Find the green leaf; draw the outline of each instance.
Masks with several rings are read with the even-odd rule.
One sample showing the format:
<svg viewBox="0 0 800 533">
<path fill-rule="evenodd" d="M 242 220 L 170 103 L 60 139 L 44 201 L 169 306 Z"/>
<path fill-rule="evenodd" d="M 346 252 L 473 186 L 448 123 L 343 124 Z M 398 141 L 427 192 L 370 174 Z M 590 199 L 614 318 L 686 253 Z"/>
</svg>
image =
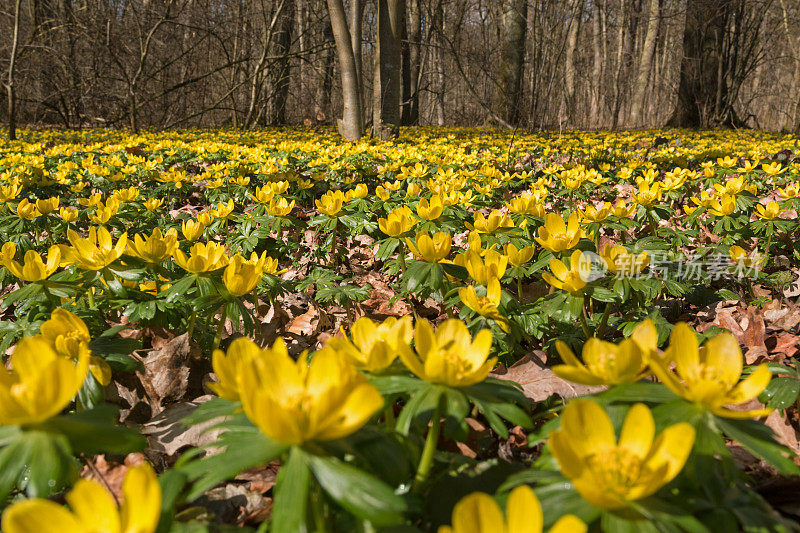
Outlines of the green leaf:
<svg viewBox="0 0 800 533">
<path fill-rule="evenodd" d="M 791 459 L 791 452 L 785 447 L 775 441 L 773 431 L 765 425 L 753 420 L 742 420 L 728 419 L 717 416 L 715 420 L 718 427 L 730 438 L 738 442 L 752 453 L 768 462 L 782 474 L 795 475 L 800 474 L 800 469 Z"/>
<path fill-rule="evenodd" d="M 115 425 L 118 418 L 118 409 L 107 404 L 103 404 L 86 411 L 56 417 L 44 423 L 43 427 L 47 430 L 63 434 L 69 442 L 74 452 L 91 454 L 98 453 L 116 453 L 125 454 L 136 451 L 140 451 L 146 447 L 146 439 L 135 431 L 123 426 Z"/>
<path fill-rule="evenodd" d="M 759 397 L 760 401 L 769 407 L 777 409 L 784 409 L 794 404 L 800 393 L 800 381 L 790 377 L 778 377 L 772 379 L 766 388 Z"/>
<path fill-rule="evenodd" d="M 378 526 L 387 526 L 399 524 L 403 519 L 403 514 L 406 510 L 406 503 L 402 498 L 394 493 L 393 489 L 378 479 L 334 457 L 321 457 L 313 456 L 308 460 L 315 477 L 327 494 L 336 502 L 355 516 L 369 521 Z"/>
<path fill-rule="evenodd" d="M 368 378 L 371 384 L 375 386 L 384 396 L 392 394 L 408 393 L 409 394 L 424 386 L 425 382 L 415 377 L 402 375 L 384 375 L 378 376 L 370 375 Z"/>
<path fill-rule="evenodd" d="M 186 498 L 188 502 L 197 498 L 207 490 L 247 469 L 267 463 L 285 452 L 286 446 L 275 442 L 269 439 L 255 427 L 239 428 L 223 433 L 213 447 L 224 447 L 224 451 L 213 455 L 179 464 L 177 468 L 184 473 L 193 484 Z"/>
<path fill-rule="evenodd" d="M 282 466 L 276 478 L 275 493 L 270 532 L 275 533 L 305 533 L 307 529 L 306 519 L 309 488 L 310 490 L 310 474 L 306 455 L 299 447 L 292 447 L 288 459 Z"/>
</svg>

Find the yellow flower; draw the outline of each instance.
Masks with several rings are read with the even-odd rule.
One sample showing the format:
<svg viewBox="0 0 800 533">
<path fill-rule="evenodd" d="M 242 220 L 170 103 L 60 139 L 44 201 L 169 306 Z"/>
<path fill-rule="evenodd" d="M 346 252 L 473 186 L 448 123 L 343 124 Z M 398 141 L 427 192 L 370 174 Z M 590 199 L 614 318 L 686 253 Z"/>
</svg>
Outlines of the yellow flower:
<svg viewBox="0 0 800 533">
<path fill-rule="evenodd" d="M 762 219 L 767 220 L 773 220 L 779 216 L 781 212 L 780 205 L 775 201 L 770 201 L 765 208 L 763 204 L 756 204 L 757 216 Z"/>
<path fill-rule="evenodd" d="M 604 341 L 593 337 L 587 340 L 583 347 L 582 354 L 583 363 L 579 360 L 568 346 L 562 341 L 556 341 L 557 351 L 565 364 L 554 366 L 552 370 L 558 377 L 577 383 L 588 385 L 613 385 L 639 381 L 645 374 L 645 369 L 653 352 L 657 349 L 657 333 L 651 320 L 646 320 L 635 327 L 631 336 L 616 344 Z"/>
<path fill-rule="evenodd" d="M 4 243 L 0 249 L 0 265 L 5 266 L 8 262 L 13 260 L 16 254 L 17 243 L 10 241 Z"/>
<path fill-rule="evenodd" d="M 213 271 L 225 267 L 229 261 L 223 245 L 215 242 L 210 242 L 206 244 L 202 243 L 195 243 L 190 249 L 190 255 L 187 257 L 181 249 L 176 249 L 174 255 L 175 262 L 182 268 L 188 272 L 195 273 L 201 273 Z"/>
<path fill-rule="evenodd" d="M 283 341 L 279 338 L 270 350 L 262 350 L 257 357 L 243 358 L 238 365 L 238 380 L 243 410 L 250 420 L 270 439 L 288 445 L 296 445 L 311 441 L 327 441 L 346 437 L 359 429 L 385 404 L 381 394 L 348 360 L 330 349 L 318 352 L 309 364 L 304 353 L 296 362 L 290 357 Z"/>
<path fill-rule="evenodd" d="M 520 249 L 518 249 L 513 243 L 508 243 L 504 249 L 504 253 L 508 258 L 508 262 L 514 266 L 519 267 L 531 260 L 534 254 L 535 249 L 534 246 L 526 246 Z"/>
<path fill-rule="evenodd" d="M 729 247 L 729 254 L 732 261 L 738 265 L 748 268 L 760 264 L 764 258 L 755 248 L 749 255 L 741 246 L 736 245 Z"/>
<path fill-rule="evenodd" d="M 3 515 L 2 530 L 7 533 L 73 533 L 92 532 L 115 533 L 152 533 L 156 530 L 161 512 L 162 494 L 156 475 L 148 463 L 128 469 L 122 487 L 123 502 L 119 510 L 113 496 L 99 483 L 84 479 L 79 479 L 65 499 L 71 511 L 53 501 L 37 498 L 18 501 L 9 507 Z"/>
<path fill-rule="evenodd" d="M 342 330 L 343 337 L 334 337 L 328 340 L 326 348 L 331 349 L 348 358 L 358 369 L 370 372 L 379 372 L 390 366 L 402 350 L 408 350 L 413 334 L 411 316 L 404 316 L 401 320 L 391 316 L 378 325 L 366 316 L 356 320 L 350 329 L 350 340 Z"/>
<path fill-rule="evenodd" d="M 75 231 L 70 229 L 67 233 L 68 239 L 72 246 L 68 260 L 77 263 L 80 268 L 87 270 L 100 270 L 110 265 L 122 255 L 126 248 L 128 240 L 126 232 L 122 234 L 114 245 L 111 235 L 105 227 L 89 227 L 87 238 L 81 238 Z"/>
<path fill-rule="evenodd" d="M 532 215 L 540 218 L 544 216 L 544 206 L 535 195 L 527 194 L 513 199 L 506 203 L 510 212 L 520 214 Z"/>
<path fill-rule="evenodd" d="M 442 215 L 443 209 L 443 203 L 441 195 L 432 195 L 430 202 L 426 199 L 421 199 L 417 205 L 417 214 L 421 219 L 431 221 L 438 219 Z"/>
<path fill-rule="evenodd" d="M 483 233 L 492 234 L 501 228 L 514 227 L 514 224 L 512 220 L 507 214 L 503 213 L 499 210 L 493 210 L 488 217 L 484 217 L 483 213 L 479 212 L 475 212 L 473 216 L 474 217 L 473 224 L 465 223 L 467 228 L 478 233 Z"/>
<path fill-rule="evenodd" d="M 181 229 L 183 235 L 188 241 L 193 242 L 202 236 L 205 230 L 205 226 L 201 222 L 194 220 L 189 219 L 182 222 Z"/>
<path fill-rule="evenodd" d="M 589 204 L 582 213 L 583 217 L 590 222 L 601 222 L 609 217 L 613 213 L 613 208 L 610 202 L 606 202 L 598 208 Z"/>
<path fill-rule="evenodd" d="M 212 356 L 212 367 L 218 381 L 207 383 L 208 387 L 220 397 L 232 401 L 240 401 L 239 370 L 240 363 L 245 360 L 249 360 L 260 356 L 262 351 L 256 344 L 246 337 L 241 337 L 236 339 L 231 343 L 226 352 L 215 350 Z"/>
<path fill-rule="evenodd" d="M 109 198 L 105 205 L 99 202 L 95 208 L 95 213 L 89 215 L 89 219 L 96 224 L 102 225 L 106 223 L 118 212 L 119 204 L 116 200 Z"/>
<path fill-rule="evenodd" d="M 73 221 L 77 219 L 79 212 L 76 208 L 72 207 L 61 207 L 59 212 L 60 216 L 64 221 L 68 223 Z"/>
<path fill-rule="evenodd" d="M 48 251 L 47 262 L 45 263 L 39 254 L 32 250 L 29 250 L 25 253 L 24 260 L 22 265 L 11 258 L 4 264 L 14 276 L 24 281 L 31 282 L 35 282 L 45 280 L 57 270 L 60 265 L 61 257 L 61 249 L 56 245 L 50 247 Z"/>
<path fill-rule="evenodd" d="M 231 259 L 224 271 L 222 277 L 224 283 L 229 292 L 235 297 L 240 297 L 252 291 L 258 284 L 262 278 L 264 273 L 257 262 L 248 262 L 243 259 L 241 255 L 235 254 Z"/>
<path fill-rule="evenodd" d="M 714 200 L 708 210 L 712 214 L 720 217 L 730 215 L 736 209 L 736 201 L 735 197 L 729 194 L 725 194 L 719 198 L 721 199 Z"/>
<path fill-rule="evenodd" d="M 71 359 L 59 355 L 45 338 L 41 336 L 22 338 L 10 358 L 10 371 L 0 364 L 0 425 L 24 425 L 40 423 L 60 413 L 71 401 L 83 384 L 88 369 L 89 351 L 85 345 L 79 351 L 77 363 Z"/>
<path fill-rule="evenodd" d="M 505 273 L 508 261 L 508 257 L 493 249 L 479 251 L 471 248 L 464 254 L 465 260 L 464 264 L 471 278 L 481 285 L 488 286 L 489 281 L 493 279 L 501 279 Z"/>
<path fill-rule="evenodd" d="M 345 195 L 339 190 L 337 191 L 330 191 L 326 193 L 319 199 L 315 200 L 315 204 L 321 213 L 325 214 L 332 217 L 336 216 L 341 211 L 343 203 L 345 202 Z"/>
<path fill-rule="evenodd" d="M 264 204 L 268 204 L 272 200 L 274 196 L 274 192 L 269 183 L 260 187 L 256 187 L 255 194 L 251 195 L 254 201 L 258 203 Z"/>
<path fill-rule="evenodd" d="M 621 245 L 606 246 L 601 255 L 605 262 L 610 273 L 625 277 L 630 277 L 639 273 L 649 265 L 649 260 L 648 253 L 644 251 L 637 255 L 628 253 L 625 247 Z"/>
<path fill-rule="evenodd" d="M 418 232 L 414 243 L 406 237 L 406 242 L 409 248 L 415 256 L 423 261 L 431 263 L 438 263 L 448 255 L 451 249 L 452 242 L 450 234 L 443 232 L 437 232 L 432 237 L 426 232 Z"/>
<path fill-rule="evenodd" d="M 700 197 L 691 197 L 692 202 L 699 207 L 703 207 L 708 208 L 712 206 L 716 200 L 716 197 L 708 193 L 708 191 L 704 190 L 700 192 Z"/>
<path fill-rule="evenodd" d="M 233 199 L 229 199 L 227 203 L 218 202 L 215 210 L 217 214 L 218 218 L 222 219 L 226 218 L 234 211 L 235 205 Z"/>
<path fill-rule="evenodd" d="M 652 495 L 678 475 L 684 466 L 694 444 L 695 430 L 690 424 L 682 422 L 668 426 L 656 437 L 654 420 L 649 408 L 643 404 L 636 404 L 627 412 L 618 441 L 610 418 L 599 404 L 591 400 L 577 399 L 570 402 L 562 412 L 560 429 L 550 433 L 548 445 L 562 472 L 584 499 L 595 506 L 607 509 L 619 509 L 627 507 L 629 503 Z"/>
<path fill-rule="evenodd" d="M 28 199 L 24 199 L 19 202 L 16 209 L 16 213 L 18 217 L 27 220 L 31 220 L 41 215 L 37 208 L 35 203 L 31 203 Z"/>
<path fill-rule="evenodd" d="M 584 258 L 583 253 L 579 250 L 575 250 L 570 257 L 570 269 L 563 262 L 555 258 L 549 262 L 549 266 L 554 276 L 546 272 L 542 274 L 544 280 L 552 286 L 558 289 L 562 289 L 570 293 L 575 294 L 579 293 L 586 286 L 589 276 L 591 268 L 591 263 Z"/>
<path fill-rule="evenodd" d="M 379 227 L 382 232 L 391 237 L 398 237 L 406 233 L 412 229 L 416 222 L 412 215 L 411 210 L 408 206 L 402 206 L 391 211 L 386 218 L 379 218 L 378 223 Z"/>
<path fill-rule="evenodd" d="M 143 204 L 147 211 L 152 212 L 159 208 L 163 203 L 163 199 L 152 198 L 147 200 Z"/>
<path fill-rule="evenodd" d="M 288 202 L 285 198 L 282 197 L 277 199 L 274 198 L 270 200 L 267 210 L 270 215 L 278 217 L 283 217 L 289 214 L 293 209 L 295 205 L 295 201 Z"/>
<path fill-rule="evenodd" d="M 390 197 L 390 193 L 382 186 L 377 186 L 376 189 L 376 195 L 380 199 L 384 201 L 388 200 Z"/>
<path fill-rule="evenodd" d="M 48 199 L 40 199 L 36 201 L 36 206 L 38 210 L 42 215 L 46 215 L 58 209 L 60 198 L 56 196 Z"/>
<path fill-rule="evenodd" d="M 0 185 L 0 203 L 2 203 L 15 198 L 18 196 L 22 189 L 21 185 L 15 184 L 10 184 L 8 185 Z"/>
<path fill-rule="evenodd" d="M 486 296 L 480 297 L 478 296 L 474 286 L 471 285 L 465 288 L 459 288 L 458 293 L 461 301 L 468 307 L 480 315 L 495 320 L 500 328 L 504 331 L 509 332 L 509 324 L 507 318 L 500 313 L 498 309 L 501 299 L 501 289 L 499 279 L 493 278 L 487 282 Z"/>
<path fill-rule="evenodd" d="M 619 218 L 631 218 L 635 214 L 637 210 L 637 206 L 633 204 L 628 205 L 624 200 L 620 200 L 615 204 L 614 211 L 614 215 Z"/>
<path fill-rule="evenodd" d="M 796 183 L 791 184 L 787 185 L 782 189 L 777 189 L 777 195 L 784 200 L 796 198 L 796 197 L 800 196 L 800 184 Z"/>
<path fill-rule="evenodd" d="M 548 213 L 545 217 L 545 223 L 543 227 L 538 228 L 538 236 L 535 240 L 544 248 L 552 252 L 559 252 L 573 248 L 577 244 L 581 237 L 581 230 L 579 226 L 578 212 L 574 212 L 570 215 L 567 223 L 558 215 L 554 213 Z"/>
<path fill-rule="evenodd" d="M 738 163 L 737 159 L 729 156 L 725 156 L 724 158 L 717 158 L 717 163 L 720 167 L 725 168 L 731 168 L 737 165 Z"/>
<path fill-rule="evenodd" d="M 148 263 L 155 264 L 162 262 L 173 254 L 177 247 L 177 232 L 175 228 L 168 230 L 164 235 L 159 228 L 155 228 L 149 237 L 138 234 L 134 236 L 133 240 L 128 242 L 128 253 L 143 260 Z"/>
<path fill-rule="evenodd" d="M 350 190 L 345 193 L 345 200 L 348 201 L 355 199 L 362 198 L 366 197 L 368 193 L 368 189 L 365 184 L 361 183 L 356 185 L 354 189 Z"/>
<path fill-rule="evenodd" d="M 41 337 L 48 341 L 56 352 L 60 355 L 78 360 L 83 350 L 88 348 L 91 338 L 87 326 L 78 316 L 62 308 L 57 308 L 51 313 L 51 318 L 43 323 L 40 329 Z M 105 360 L 97 356 L 91 355 L 89 362 L 89 370 L 98 382 L 103 386 L 109 385 L 111 378 L 111 369 Z"/>
<path fill-rule="evenodd" d="M 684 323 L 679 323 L 674 328 L 670 337 L 670 343 L 662 359 L 652 358 L 651 363 L 651 370 L 675 394 L 700 405 L 719 416 L 734 418 L 754 418 L 767 415 L 772 409 L 759 409 L 751 411 L 734 411 L 723 407 L 728 405 L 745 403 L 755 398 L 767 387 L 771 378 L 771 374 L 766 364 L 760 365 L 750 376 L 740 382 L 743 366 L 743 357 L 737 339 L 728 333 L 722 333 L 710 339 L 700 348 L 694 330 Z M 675 372 L 667 367 L 672 360 L 676 363 Z"/>
<path fill-rule="evenodd" d="M 650 186 L 648 186 L 646 182 L 639 183 L 639 192 L 633 196 L 637 204 L 644 206 L 648 206 L 657 200 L 661 201 L 662 196 L 662 191 L 659 183 L 655 183 Z"/>
<path fill-rule="evenodd" d="M 786 172 L 787 168 L 783 168 L 779 162 L 775 162 L 767 164 L 762 164 L 761 169 L 767 174 L 771 176 L 776 176 Z"/>
<path fill-rule="evenodd" d="M 526 485 L 521 485 L 511 491 L 507 500 L 505 516 L 494 499 L 486 493 L 476 492 L 462 498 L 455 506 L 452 513 L 452 526 L 440 526 L 437 533 L 542 533 L 544 520 L 541 504 L 532 489 Z M 585 533 L 588 527 L 578 518 L 573 515 L 564 515 L 550 528 L 549 533 Z"/>
<path fill-rule="evenodd" d="M 429 382 L 454 387 L 464 387 L 473 385 L 485 379 L 497 361 L 497 357 L 489 358 L 492 342 L 492 333 L 488 330 L 480 330 L 473 339 L 464 323 L 457 319 L 449 319 L 442 323 L 435 331 L 430 323 L 422 318 L 416 322 L 415 335 L 415 353 L 409 350 L 400 352 L 400 358 L 409 370 L 422 379 Z"/>
<path fill-rule="evenodd" d="M 102 193 L 96 193 L 87 198 L 81 198 L 77 200 L 79 204 L 85 207 L 91 207 L 96 205 L 100 203 L 102 199 Z"/>
<path fill-rule="evenodd" d="M 210 210 L 210 211 L 201 212 L 197 216 L 197 221 L 205 227 L 210 226 L 214 221 L 216 217 L 216 213 Z"/>
</svg>

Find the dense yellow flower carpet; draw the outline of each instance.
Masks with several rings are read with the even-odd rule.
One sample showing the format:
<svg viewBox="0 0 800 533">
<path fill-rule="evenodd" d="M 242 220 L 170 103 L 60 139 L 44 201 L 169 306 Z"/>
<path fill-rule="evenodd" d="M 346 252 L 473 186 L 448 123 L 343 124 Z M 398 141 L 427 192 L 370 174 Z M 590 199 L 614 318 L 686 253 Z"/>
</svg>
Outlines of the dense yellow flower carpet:
<svg viewBox="0 0 800 533">
<path fill-rule="evenodd" d="M 395 142 L 344 143 L 332 131 L 178 131 L 132 136 L 120 131 L 22 132 L 21 141 L 0 145 L 0 350 L 0 505 L 4 533 L 215 531 L 231 525 L 278 532 L 345 531 L 533 532 L 797 530 L 798 526 L 773 486 L 797 493 L 798 322 L 800 154 L 796 138 L 771 133 L 658 131 L 560 134 L 424 128 L 404 130 Z"/>
</svg>

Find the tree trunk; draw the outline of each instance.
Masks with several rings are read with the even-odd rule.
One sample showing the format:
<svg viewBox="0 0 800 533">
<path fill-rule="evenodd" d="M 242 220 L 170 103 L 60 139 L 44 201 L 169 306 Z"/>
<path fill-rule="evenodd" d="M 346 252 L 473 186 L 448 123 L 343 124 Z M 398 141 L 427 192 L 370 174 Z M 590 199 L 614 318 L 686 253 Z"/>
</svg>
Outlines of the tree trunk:
<svg viewBox="0 0 800 533">
<path fill-rule="evenodd" d="M 632 103 L 630 119 L 630 126 L 641 126 L 645 95 L 649 80 L 656 48 L 658 32 L 661 15 L 660 9 L 662 0 L 650 0 L 648 12 L 648 23 L 640 60 L 636 77 L 632 99 Z"/>
<path fill-rule="evenodd" d="M 272 116 L 270 121 L 272 125 L 281 125 L 286 124 L 286 107 L 290 85 L 290 63 L 289 56 L 294 15 L 292 2 L 286 2 L 279 7 L 277 30 L 274 37 L 274 54 L 278 58 L 275 70 L 274 89 L 272 108 Z"/>
<path fill-rule="evenodd" d="M 364 133 L 364 119 L 362 103 L 362 88 L 359 82 L 356 62 L 351 40 L 351 36 L 342 0 L 327 0 L 328 9 L 330 17 L 333 36 L 335 41 L 339 63 L 343 97 L 343 116 L 338 122 L 338 129 L 341 136 L 348 140 L 355 141 L 361 138 Z"/>
<path fill-rule="evenodd" d="M 403 87 L 401 124 L 410 126 L 419 124 L 419 84 L 421 60 L 420 47 L 422 21 L 420 5 L 420 0 L 407 0 L 408 12 L 407 22 L 403 25 L 405 33 L 403 47 Z"/>
<path fill-rule="evenodd" d="M 397 137 L 400 120 L 401 70 L 401 28 L 405 14 L 405 0 L 377 0 L 377 11 L 378 23 L 376 44 L 374 56 L 373 111 L 373 122 L 372 135 L 383 140 L 388 140 Z"/>
<path fill-rule="evenodd" d="M 445 125 L 445 107 L 444 103 L 445 97 L 445 44 L 444 40 L 445 24 L 442 2 L 444 0 L 438 0 L 434 8 L 432 25 L 435 38 L 435 44 L 433 53 L 434 63 L 432 67 L 435 70 L 433 74 L 434 108 L 436 125 L 441 126 Z"/>
<path fill-rule="evenodd" d="M 599 116 L 600 94 L 602 82 L 603 47 L 601 39 L 602 37 L 602 12 L 599 2 L 596 0 L 593 2 L 592 21 L 592 45 L 593 53 L 592 70 L 590 84 L 591 89 L 589 118 L 591 127 L 596 127 L 599 122 Z"/>
<path fill-rule="evenodd" d="M 15 71 L 19 39 L 19 35 L 21 8 L 21 0 L 16 0 L 15 4 L 11 48 L 6 86 L 7 98 L 8 122 L 8 136 L 9 140 L 16 140 L 16 99 L 15 76 Z"/>
<path fill-rule="evenodd" d="M 722 46 L 725 35 L 731 0 L 688 0 L 686 19 L 683 37 L 683 57 L 681 62 L 677 104 L 667 124 L 672 127 L 704 128 L 736 125 L 738 122 L 728 100 L 728 89 L 724 78 L 720 75 L 723 68 Z"/>
<path fill-rule="evenodd" d="M 583 9 L 583 0 L 573 0 L 571 4 L 571 13 L 566 45 L 564 65 L 564 90 L 562 94 L 562 100 L 560 116 L 560 124 L 566 120 L 574 122 L 576 109 L 575 87 L 576 75 L 576 67 L 575 58 Z"/>
<path fill-rule="evenodd" d="M 524 70 L 527 10 L 527 0 L 504 0 L 503 6 L 502 28 L 500 33 L 503 37 L 501 62 L 499 68 L 497 89 L 495 97 L 495 112 L 511 125 L 519 124 L 522 81 Z"/>
<path fill-rule="evenodd" d="M 317 74 L 315 97 L 314 119 L 318 122 L 327 122 L 329 118 L 334 65 L 334 51 L 333 47 L 325 47 L 322 53 L 322 69 Z M 329 18 L 323 29 L 323 41 L 326 43 L 332 43 L 334 39 Z"/>
<path fill-rule="evenodd" d="M 363 0 L 351 0 L 350 9 L 350 21 L 351 41 L 356 67 L 357 84 L 362 87 L 361 92 L 362 100 L 361 104 L 362 110 L 364 109 L 363 76 L 363 53 L 362 49 L 363 33 L 363 22 L 364 7 Z"/>
</svg>

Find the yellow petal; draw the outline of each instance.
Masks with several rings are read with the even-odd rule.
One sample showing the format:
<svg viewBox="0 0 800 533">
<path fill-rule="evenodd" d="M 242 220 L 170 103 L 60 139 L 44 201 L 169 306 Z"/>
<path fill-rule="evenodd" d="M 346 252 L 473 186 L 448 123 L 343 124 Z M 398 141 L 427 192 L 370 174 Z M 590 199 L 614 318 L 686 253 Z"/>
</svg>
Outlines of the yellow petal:
<svg viewBox="0 0 800 533">
<path fill-rule="evenodd" d="M 753 373 L 744 380 L 738 383 L 729 394 L 726 403 L 735 404 L 747 402 L 758 396 L 768 385 L 771 379 L 771 373 L 766 364 L 761 364 Z"/>
<path fill-rule="evenodd" d="M 587 525 L 577 517 L 573 515 L 564 515 L 550 528 L 549 533 L 585 533 L 588 529 Z"/>
<path fill-rule="evenodd" d="M 101 485 L 92 481 L 80 479 L 66 497 L 67 502 L 79 520 L 90 531 L 106 531 L 113 532 L 120 531 L 120 519 L 115 500 Z"/>
<path fill-rule="evenodd" d="M 647 455 L 650 450 L 655 434 L 655 423 L 650 409 L 644 404 L 639 403 L 631 407 L 624 421 L 619 440 L 619 446 L 625 448 L 638 457 L 643 458 Z"/>
<path fill-rule="evenodd" d="M 27 499 L 13 504 L 2 514 L 2 531 L 6 533 L 84 533 L 85 530 L 68 510 L 52 501 L 41 499 Z"/>
<path fill-rule="evenodd" d="M 543 515 L 541 505 L 533 490 L 528 485 L 521 485 L 512 490 L 508 498 L 506 506 L 506 523 L 508 532 L 521 533 L 541 533 L 543 526 Z"/>
<path fill-rule="evenodd" d="M 504 518 L 501 510 L 493 498 L 485 493 L 476 492 L 469 495 L 460 500 L 453 509 L 452 523 L 454 531 L 461 533 L 504 533 Z"/>
<path fill-rule="evenodd" d="M 155 473 L 150 465 L 146 463 L 129 469 L 124 480 L 122 489 L 124 500 L 120 510 L 123 533 L 151 533 L 156 530 L 161 512 L 162 497 L 161 490 Z"/>
</svg>

